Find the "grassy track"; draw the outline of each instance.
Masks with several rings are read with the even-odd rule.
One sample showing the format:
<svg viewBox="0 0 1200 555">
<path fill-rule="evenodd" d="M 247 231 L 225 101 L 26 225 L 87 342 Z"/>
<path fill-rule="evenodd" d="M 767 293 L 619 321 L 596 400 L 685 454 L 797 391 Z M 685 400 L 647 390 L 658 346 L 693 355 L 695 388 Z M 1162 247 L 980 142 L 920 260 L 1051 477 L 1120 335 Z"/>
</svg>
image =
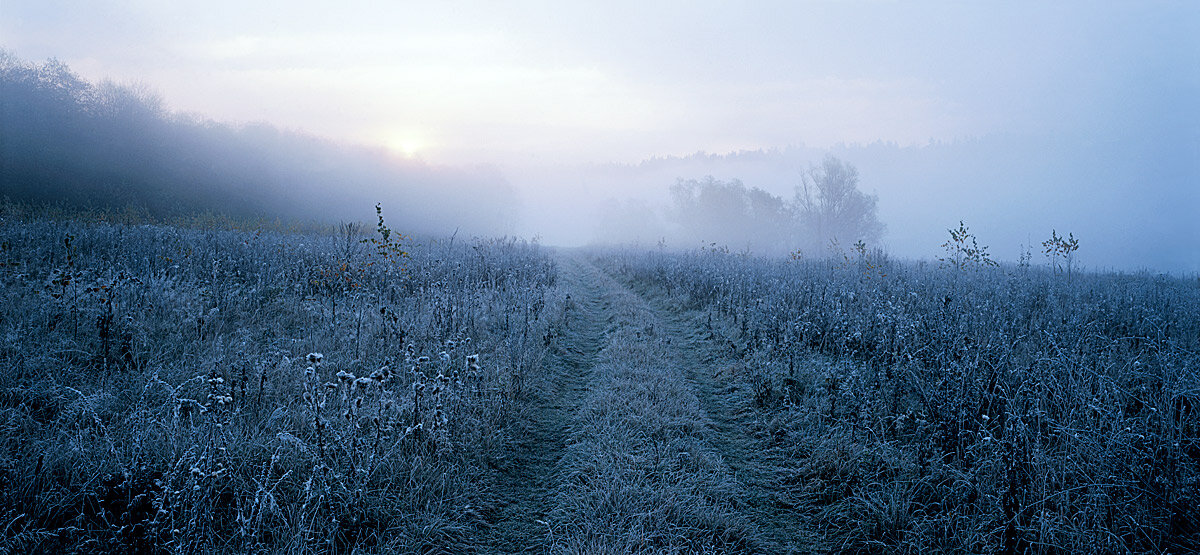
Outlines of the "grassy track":
<svg viewBox="0 0 1200 555">
<path fill-rule="evenodd" d="M 686 376 L 710 418 L 710 442 L 717 448 L 728 463 L 741 487 L 742 497 L 739 504 L 744 514 L 755 523 L 765 538 L 771 551 L 781 553 L 801 553 L 813 551 L 818 543 L 811 532 L 811 521 L 781 487 L 781 479 L 789 475 L 798 461 L 778 449 L 769 431 L 770 425 L 758 411 L 753 410 L 753 391 L 738 378 L 739 365 L 704 328 L 704 324 L 696 313 L 680 310 L 665 297 L 646 291 L 639 291 L 665 324 L 664 332 L 669 335 L 689 370 Z"/>
<path fill-rule="evenodd" d="M 559 287 L 565 294 L 556 335 L 549 337 L 551 350 L 543 365 L 543 371 L 531 379 L 526 390 L 530 398 L 528 407 L 507 430 L 515 443 L 511 456 L 501 462 L 497 491 L 501 504 L 493 519 L 489 537 L 483 542 L 489 552 L 542 552 L 546 550 L 548 514 L 554 505 L 556 469 L 566 448 L 572 417 L 586 391 L 586 386 L 604 338 L 607 304 L 596 280 L 575 259 L 564 258 Z"/>
<path fill-rule="evenodd" d="M 755 553 L 771 550 L 753 523 L 741 514 L 743 493 L 723 455 L 711 444 L 712 424 L 687 378 L 689 361 L 679 337 L 665 332 L 664 322 L 646 301 L 581 259 L 563 260 L 562 273 L 581 290 L 580 299 L 603 298 L 602 302 L 577 302 L 579 321 L 604 326 L 603 343 L 591 372 L 591 381 L 573 420 L 567 452 L 558 466 L 556 507 L 550 513 L 550 546 L 552 552 L 579 553 L 657 552 L 662 553 Z"/>
<path fill-rule="evenodd" d="M 548 358 L 538 381 L 529 383 L 530 406 L 508 431 L 516 445 L 503 466 L 497 492 L 503 500 L 485 544 L 491 552 L 728 552 L 801 553 L 814 544 L 803 531 L 805 521 L 775 490 L 780 465 L 752 411 L 745 411 L 747 391 L 729 386 L 721 374 L 730 366 L 697 320 L 672 308 L 666 298 L 635 293 L 577 255 L 560 256 L 560 295 L 565 299 Z"/>
</svg>

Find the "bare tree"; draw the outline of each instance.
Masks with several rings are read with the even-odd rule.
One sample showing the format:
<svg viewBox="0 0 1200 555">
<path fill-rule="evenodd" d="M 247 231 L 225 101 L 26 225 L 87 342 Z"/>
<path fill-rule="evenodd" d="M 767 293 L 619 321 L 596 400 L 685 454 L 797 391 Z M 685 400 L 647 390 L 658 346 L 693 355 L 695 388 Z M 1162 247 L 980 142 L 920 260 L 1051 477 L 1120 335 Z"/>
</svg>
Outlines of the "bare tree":
<svg viewBox="0 0 1200 555">
<path fill-rule="evenodd" d="M 796 190 L 795 204 L 801 224 L 805 229 L 810 249 L 820 249 L 835 241 L 841 244 L 849 244 L 859 241 L 867 243 L 877 243 L 883 234 L 884 228 L 877 215 L 877 197 L 858 191 L 859 171 L 852 165 L 830 155 L 818 166 L 811 167 L 802 177 L 802 183 Z"/>
</svg>

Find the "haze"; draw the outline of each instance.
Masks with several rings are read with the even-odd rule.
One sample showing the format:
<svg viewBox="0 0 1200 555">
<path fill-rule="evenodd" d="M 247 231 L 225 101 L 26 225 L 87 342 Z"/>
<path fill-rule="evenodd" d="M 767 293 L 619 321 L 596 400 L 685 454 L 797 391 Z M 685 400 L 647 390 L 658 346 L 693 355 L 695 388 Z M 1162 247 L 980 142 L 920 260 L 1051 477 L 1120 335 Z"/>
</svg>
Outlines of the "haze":
<svg viewBox="0 0 1200 555">
<path fill-rule="evenodd" d="M 169 109 L 232 123 L 265 122 L 350 144 L 377 147 L 446 175 L 482 171 L 517 190 L 521 208 L 516 223 L 503 230 L 568 245 L 600 240 L 654 243 L 663 236 L 661 219 L 676 179 L 733 179 L 789 199 L 804 170 L 831 153 L 860 169 L 862 190 L 878 195 L 879 218 L 888 226 L 882 244 L 892 255 L 913 258 L 937 257 L 947 229 L 963 219 L 999 259 L 1015 261 L 1022 243 L 1040 243 L 1054 230 L 1080 238 L 1079 263 L 1088 268 L 1195 273 L 1200 266 L 1200 7 L 1190 2 L 1084 3 L 752 3 L 430 3 L 417 5 L 347 2 L 336 10 L 305 2 L 91 3 L 4 0 L 0 7 L 0 46 L 28 62 L 57 58 L 87 79 L 137 83 L 159 94 Z M 644 226 L 612 225 L 614 213 L 632 210 L 648 215 Z M 691 248 L 720 237 L 693 237 L 672 246 Z"/>
</svg>

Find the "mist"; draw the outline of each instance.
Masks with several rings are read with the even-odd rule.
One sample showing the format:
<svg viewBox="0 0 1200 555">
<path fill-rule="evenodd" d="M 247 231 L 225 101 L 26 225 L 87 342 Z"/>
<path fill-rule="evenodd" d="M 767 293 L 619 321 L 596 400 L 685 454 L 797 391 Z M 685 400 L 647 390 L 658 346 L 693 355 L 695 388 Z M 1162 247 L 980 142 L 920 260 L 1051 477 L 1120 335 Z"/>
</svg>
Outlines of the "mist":
<svg viewBox="0 0 1200 555">
<path fill-rule="evenodd" d="M 693 249 L 715 242 L 763 254 L 795 251 L 804 245 L 788 237 L 746 245 L 713 221 L 711 234 L 683 235 L 672 220 L 670 188 L 679 180 L 713 179 L 738 182 L 786 200 L 793 197 L 804 173 L 831 153 L 859 169 L 861 191 L 878 197 L 878 216 L 887 227 L 878 245 L 896 257 L 931 260 L 944 254 L 940 246 L 948 238 L 947 230 L 963 220 L 1000 261 L 1016 262 L 1028 246 L 1036 262 L 1047 263 L 1039 247 L 1053 232 L 1074 234 L 1081 242 L 1079 262 L 1091 270 L 1156 271 L 1191 274 L 1200 271 L 1200 226 L 1193 217 L 1200 212 L 1200 167 L 1195 158 L 1183 152 L 1195 144 L 1185 139 L 1175 145 L 1163 141 L 1150 152 L 1137 139 L 999 135 L 977 139 L 912 146 L 881 142 L 865 145 L 837 145 L 828 149 L 802 147 L 653 158 L 634 164 L 611 164 L 559 169 L 555 175 L 535 174 L 513 182 L 533 185 L 531 190 L 548 189 L 542 180 L 567 185 L 556 197 L 540 196 L 537 201 L 547 203 L 526 215 L 523 229 L 540 229 L 548 242 L 565 244 L 620 243 Z"/>
<path fill-rule="evenodd" d="M 872 198 L 884 231 L 870 243 L 897 257 L 930 260 L 941 255 L 948 229 L 964 221 L 1000 261 L 1015 261 L 1056 232 L 1079 238 L 1078 262 L 1088 269 L 1200 273 L 1200 104 L 1200 8 L 1183 2 L 1014 4 L 772 3 L 755 4 L 627 3 L 617 9 L 527 2 L 467 6 L 381 6 L 351 2 L 335 11 L 313 4 L 243 6 L 218 2 L 200 7 L 135 3 L 67 8 L 44 2 L 6 2 L 0 36 L 19 67 L 58 71 L 40 60 L 60 60 L 64 87 L 4 92 L 6 196 L 94 204 L 142 204 L 150 211 L 228 210 L 290 218 L 369 219 L 378 201 L 404 231 L 523 235 L 553 244 L 626 243 L 684 249 L 715 245 L 766 255 L 821 251 L 799 232 L 764 238 L 721 221 L 684 226 L 672 188 L 682 182 L 738 183 L 746 194 L 794 212 L 803 175 L 831 155 L 858 170 L 857 190 Z M 91 91 L 89 99 L 53 97 L 65 90 Z M 76 112 L 87 106 L 104 107 L 82 119 Z"/>
<path fill-rule="evenodd" d="M 0 401 L 7 439 L 0 461 L 0 552 L 674 553 L 957 552 L 1200 553 L 1200 74 L 1200 2 L 1193 0 L 1084 1 L 672 0 L 421 2 L 0 0 Z"/>
<path fill-rule="evenodd" d="M 169 111 L 155 91 L 144 86 L 88 82 L 61 62 L 27 63 L 0 52 L 0 140 L 0 190 L 8 201 L 59 206 L 65 209 L 127 214 L 162 222 L 202 213 L 243 220 L 280 220 L 328 224 L 343 221 L 374 222 L 376 204 L 381 204 L 392 225 L 408 233 L 448 236 L 460 231 L 465 234 L 501 235 L 513 232 L 518 204 L 512 188 L 497 171 L 483 167 L 452 167 L 403 158 L 377 147 L 349 145 L 260 122 L 236 124 L 217 122 L 200 116 Z"/>
</svg>

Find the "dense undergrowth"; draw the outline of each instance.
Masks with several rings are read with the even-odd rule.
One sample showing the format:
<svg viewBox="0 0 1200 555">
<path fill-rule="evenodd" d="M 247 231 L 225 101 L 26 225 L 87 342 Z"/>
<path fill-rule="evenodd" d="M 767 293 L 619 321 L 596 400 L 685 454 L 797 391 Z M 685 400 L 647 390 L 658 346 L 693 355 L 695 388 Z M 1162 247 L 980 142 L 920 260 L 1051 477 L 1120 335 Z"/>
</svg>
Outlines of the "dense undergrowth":
<svg viewBox="0 0 1200 555">
<path fill-rule="evenodd" d="M 5 218 L 0 225 L 0 362 L 5 370 L 0 376 L 0 552 L 262 552 L 435 551 L 469 549 L 494 502 L 492 462 L 506 450 L 505 421 L 521 407 L 523 382 L 545 352 L 543 308 L 556 279 L 556 267 L 537 245 L 513 240 L 401 242 L 348 225 L 337 235 L 222 231 Z"/>
<path fill-rule="evenodd" d="M 1069 278 L 1034 268 L 955 270 L 862 257 L 840 262 L 763 260 L 717 252 L 627 254 L 602 254 L 601 265 L 637 288 L 672 299 L 681 310 L 696 311 L 712 342 L 723 347 L 731 369 L 722 379 L 753 392 L 745 401 L 757 414 L 756 438 L 786 464 L 777 469 L 780 510 L 803 514 L 821 543 L 813 551 L 876 552 L 1195 552 L 1200 546 L 1200 344 L 1200 285 L 1197 281 L 1145 275 L 1079 274 Z"/>
</svg>

